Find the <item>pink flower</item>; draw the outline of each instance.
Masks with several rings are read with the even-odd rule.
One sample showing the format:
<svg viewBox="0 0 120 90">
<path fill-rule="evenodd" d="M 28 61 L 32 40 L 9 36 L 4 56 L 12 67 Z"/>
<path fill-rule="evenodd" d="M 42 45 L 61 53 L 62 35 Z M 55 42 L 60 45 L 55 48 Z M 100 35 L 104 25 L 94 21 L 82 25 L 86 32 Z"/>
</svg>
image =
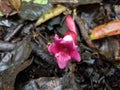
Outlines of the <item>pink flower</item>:
<svg viewBox="0 0 120 90">
<path fill-rule="evenodd" d="M 67 66 L 68 62 L 72 59 L 77 60 L 75 61 L 80 62 L 81 58 L 79 53 L 78 51 L 78 47 L 76 43 L 77 41 L 77 33 L 75 28 L 75 31 L 71 29 L 70 31 L 69 29 L 68 33 L 67 31 L 63 38 L 59 38 L 57 34 L 54 36 L 54 41 L 53 43 L 49 45 L 48 50 L 48 51 L 54 55 L 56 59 L 56 61 L 58 64 L 59 68 L 63 69 Z M 72 20 L 72 24 L 74 22 L 72 18 L 71 20 L 71 16 L 68 17 L 70 17 L 70 21 Z M 73 26 L 76 24 L 72 25 Z M 69 20 L 68 18 L 65 19 L 68 19 Z"/>
<path fill-rule="evenodd" d="M 77 45 L 77 36 L 78 36 L 76 28 L 74 21 L 70 15 L 69 14 L 66 18 L 66 24 L 69 30 L 69 31 L 64 34 L 67 35 L 71 35 L 76 45 Z"/>
<path fill-rule="evenodd" d="M 66 18 L 66 24 L 69 30 L 70 31 L 74 32 L 76 35 L 77 36 L 76 26 L 75 25 L 74 21 L 70 15 L 69 14 Z"/>
</svg>

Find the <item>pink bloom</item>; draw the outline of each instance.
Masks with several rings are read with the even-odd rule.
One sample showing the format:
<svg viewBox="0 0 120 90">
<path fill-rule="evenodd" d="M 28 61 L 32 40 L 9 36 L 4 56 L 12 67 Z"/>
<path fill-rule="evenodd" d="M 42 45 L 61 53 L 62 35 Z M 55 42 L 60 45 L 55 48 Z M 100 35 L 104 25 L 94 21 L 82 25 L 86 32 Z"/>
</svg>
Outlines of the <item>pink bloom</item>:
<svg viewBox="0 0 120 90">
<path fill-rule="evenodd" d="M 75 24 L 73 22 L 74 22 L 72 18 L 71 19 L 71 16 L 69 16 L 72 23 L 67 26 L 72 25 L 73 26 L 73 30 L 74 29 L 73 31 L 71 26 L 71 28 L 68 28 L 71 29 L 71 30 L 70 30 L 67 32 L 66 33 L 63 38 L 59 38 L 57 34 L 54 36 L 54 41 L 53 43 L 49 45 L 48 50 L 48 51 L 54 55 L 56 59 L 56 61 L 58 64 L 59 68 L 63 69 L 67 66 L 68 62 L 72 59 L 77 60 L 75 61 L 80 62 L 81 58 L 79 53 L 78 51 L 78 47 L 76 43 L 77 43 L 77 33 L 75 27 L 74 27 Z M 66 18 L 67 19 L 69 19 L 65 21 L 67 21 L 70 19 Z M 74 24 L 74 25 L 73 25 L 72 24 Z"/>
<path fill-rule="evenodd" d="M 66 24 L 69 30 L 75 33 L 77 37 L 77 35 L 76 27 L 74 21 L 70 15 L 69 14 L 66 18 Z"/>
<path fill-rule="evenodd" d="M 64 36 L 70 35 L 72 38 L 75 44 L 77 45 L 77 36 L 74 32 L 70 31 L 67 31 Z"/>
<path fill-rule="evenodd" d="M 60 68 L 62 69 L 66 67 L 68 63 L 71 59 L 75 59 L 76 61 L 80 62 L 80 57 L 77 46 L 75 45 L 73 40 L 71 36 L 69 35 L 65 36 L 63 39 L 58 37 L 57 33 L 54 38 L 54 42 L 48 47 L 48 51 L 53 54 L 54 54 L 59 67 Z"/>
</svg>

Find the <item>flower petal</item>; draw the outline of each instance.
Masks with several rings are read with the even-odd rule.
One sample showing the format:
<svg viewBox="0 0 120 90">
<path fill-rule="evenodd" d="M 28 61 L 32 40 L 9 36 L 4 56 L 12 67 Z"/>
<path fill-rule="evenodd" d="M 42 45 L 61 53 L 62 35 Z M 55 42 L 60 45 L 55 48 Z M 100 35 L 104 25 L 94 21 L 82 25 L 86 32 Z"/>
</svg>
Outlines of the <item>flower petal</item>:
<svg viewBox="0 0 120 90">
<path fill-rule="evenodd" d="M 77 46 L 75 45 L 73 41 L 64 41 L 64 40 L 60 42 L 62 45 L 69 49 L 69 51 L 73 51 Z"/>
<path fill-rule="evenodd" d="M 60 52 L 55 55 L 57 63 L 60 69 L 64 69 L 67 65 L 69 61 L 71 58 L 69 55 L 63 52 Z"/>
<path fill-rule="evenodd" d="M 55 43 L 53 43 L 48 46 L 48 51 L 53 54 L 54 54 L 58 52 L 58 49 Z"/>
<path fill-rule="evenodd" d="M 65 41 L 73 41 L 73 39 L 71 35 L 65 35 L 63 39 Z"/>
<path fill-rule="evenodd" d="M 75 59 L 78 63 L 79 62 L 81 61 L 81 57 L 77 49 L 77 48 L 72 52 L 71 52 L 70 56 L 71 54 L 71 58 Z"/>
<path fill-rule="evenodd" d="M 73 32 L 77 35 L 77 33 L 75 23 L 73 19 L 69 14 L 66 18 L 66 25 L 67 25 L 69 30 Z"/>
<path fill-rule="evenodd" d="M 60 41 L 62 41 L 62 38 L 58 38 L 60 37 L 56 34 L 55 33 L 54 40 L 56 44 L 59 44 Z"/>
<path fill-rule="evenodd" d="M 58 53 L 59 49 L 58 46 L 59 48 L 60 43 L 62 40 L 62 38 L 59 38 L 57 34 L 55 34 L 54 38 L 54 42 L 48 46 L 48 51 L 53 54 L 54 54 Z"/>
<path fill-rule="evenodd" d="M 64 37 L 69 36 L 67 35 L 71 36 L 75 44 L 77 45 L 77 37 L 78 35 L 71 31 L 69 31 L 65 33 Z M 63 39 L 64 39 L 64 38 L 63 37 Z"/>
</svg>

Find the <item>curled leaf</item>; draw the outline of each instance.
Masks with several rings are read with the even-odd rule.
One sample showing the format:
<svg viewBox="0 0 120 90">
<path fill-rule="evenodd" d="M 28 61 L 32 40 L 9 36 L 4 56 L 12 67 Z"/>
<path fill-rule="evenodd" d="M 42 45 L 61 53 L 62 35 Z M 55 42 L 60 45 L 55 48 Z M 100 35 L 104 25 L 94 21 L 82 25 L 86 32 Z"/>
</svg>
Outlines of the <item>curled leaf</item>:
<svg viewBox="0 0 120 90">
<path fill-rule="evenodd" d="M 66 10 L 67 8 L 61 5 L 57 5 L 57 7 L 55 8 L 53 8 L 47 12 L 42 15 L 38 20 L 35 25 L 38 26 L 41 24 L 54 17 L 57 16 Z"/>
<path fill-rule="evenodd" d="M 120 34 L 120 20 L 116 20 L 112 21 L 107 24 L 101 25 L 93 29 L 91 33 L 90 38 L 92 40 L 98 39 L 106 37 Z"/>
</svg>

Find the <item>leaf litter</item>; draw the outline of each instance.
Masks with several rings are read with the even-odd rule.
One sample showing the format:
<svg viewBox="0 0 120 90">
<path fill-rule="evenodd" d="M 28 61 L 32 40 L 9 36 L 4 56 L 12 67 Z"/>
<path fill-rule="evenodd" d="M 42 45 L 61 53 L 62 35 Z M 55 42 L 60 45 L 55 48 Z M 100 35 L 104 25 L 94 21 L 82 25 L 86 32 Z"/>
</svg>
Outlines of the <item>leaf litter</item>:
<svg viewBox="0 0 120 90">
<path fill-rule="evenodd" d="M 3 22 L 5 20 L 8 20 L 8 24 L 6 23 L 2 23 L 0 27 L 0 68 L 0 90 L 106 90 L 104 89 L 111 90 L 116 90 L 120 89 L 120 79 L 119 81 L 120 75 L 120 34 L 116 35 L 110 36 L 107 33 L 107 37 L 101 39 L 95 40 L 90 40 L 90 36 L 94 28 L 106 23 L 109 23 L 114 20 L 119 20 L 119 16 L 120 14 L 118 8 L 120 2 L 117 0 L 99 0 L 97 1 L 93 0 L 89 1 L 85 0 L 80 4 L 79 2 L 82 0 L 74 0 L 78 2 L 78 3 L 68 2 L 70 1 L 57 0 L 61 2 L 57 2 L 56 0 L 50 0 L 51 4 L 44 5 L 40 5 L 33 2 L 20 2 L 21 0 L 13 3 L 12 0 L 8 0 L 11 2 L 0 0 L 0 10 L 4 16 L 0 17 L 1 18 L 0 22 Z M 68 28 L 65 23 L 65 19 L 68 14 L 73 16 L 75 22 L 78 35 L 78 52 L 80 53 L 82 61 L 78 63 L 72 60 L 68 63 L 68 66 L 64 69 L 60 69 L 57 64 L 54 57 L 48 51 L 48 47 L 54 40 L 54 35 L 57 34 L 61 37 L 63 37 Z M 52 8 L 56 7 L 58 3 L 66 8 L 64 14 L 61 10 L 60 13 L 54 9 L 58 13 L 52 16 L 48 19 L 41 21 L 40 25 L 36 27 L 36 23 L 40 17 L 45 17 L 43 16 L 52 12 L 50 11 L 54 11 Z M 76 8 L 76 15 L 73 11 L 74 8 Z M 3 10 L 3 4 L 5 8 L 6 7 L 4 12 Z M 67 9 L 71 12 L 69 14 Z M 119 29 L 116 30 L 119 32 Z M 58 22 L 55 21 L 58 20 Z"/>
</svg>

